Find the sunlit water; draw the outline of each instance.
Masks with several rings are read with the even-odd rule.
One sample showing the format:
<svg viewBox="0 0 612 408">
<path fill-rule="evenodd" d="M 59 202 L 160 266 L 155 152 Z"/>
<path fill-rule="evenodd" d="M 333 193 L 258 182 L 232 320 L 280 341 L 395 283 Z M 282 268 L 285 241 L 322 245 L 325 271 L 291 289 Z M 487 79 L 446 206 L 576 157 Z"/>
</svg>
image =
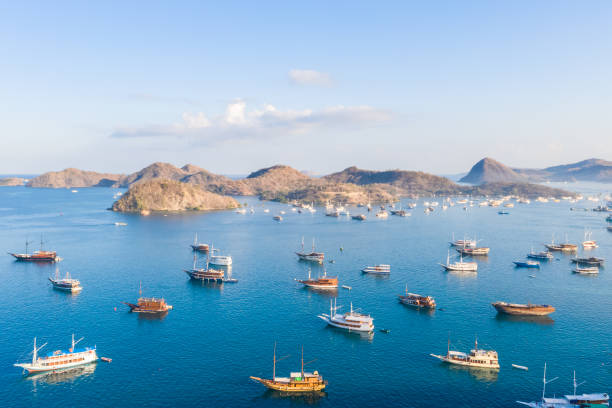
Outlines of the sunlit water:
<svg viewBox="0 0 612 408">
<path fill-rule="evenodd" d="M 516 205 L 508 215 L 497 215 L 497 208 L 456 206 L 425 215 L 421 204 L 410 217 L 368 218 L 366 222 L 325 217 L 324 212 L 297 214 L 285 205 L 242 198 L 256 213 L 243 215 L 230 212 L 141 217 L 108 212 L 116 190 L 102 188 L 53 190 L 3 186 L 0 190 L 0 247 L 7 251 L 23 251 L 25 238 L 38 242 L 42 233 L 48 248 L 57 250 L 63 260 L 58 265 L 62 274 L 69 271 L 85 288 L 76 296 L 52 290 L 47 277 L 55 272 L 55 266 L 17 263 L 7 254 L 0 259 L 2 340 L 0 348 L 0 406 L 87 406 L 91 407 L 174 406 L 290 406 L 308 404 L 345 407 L 376 406 L 504 407 L 515 406 L 514 400 L 536 400 L 541 392 L 542 365 L 547 361 L 550 377 L 560 377 L 548 386 L 548 395 L 569 393 L 574 368 L 580 381 L 587 380 L 579 392 L 612 392 L 612 274 L 609 267 L 593 278 L 572 274 L 569 257 L 561 255 L 538 270 L 515 269 L 511 261 L 523 258 L 531 248 L 542 250 L 554 233 L 558 241 L 581 242 L 586 228 L 601 247 L 589 253 L 612 260 L 612 238 L 601 213 L 569 211 L 570 203 Z M 338 303 L 344 311 L 352 306 L 372 315 L 377 328 L 372 337 L 349 334 L 327 327 L 316 315 L 329 311 L 330 295 L 306 290 L 293 280 L 307 275 L 308 267 L 294 256 L 303 235 L 308 246 L 314 236 L 318 249 L 325 252 L 327 271 L 353 290 L 338 289 Z M 27 360 L 35 335 L 47 351 L 68 347 L 71 333 L 85 337 L 83 345 L 97 345 L 99 355 L 113 358 L 112 364 L 100 363 L 71 372 L 25 378 L 12 364 L 19 358 Z M 283 397 L 250 380 L 248 376 L 272 376 L 272 349 L 276 340 L 279 356 L 291 355 L 277 364 L 278 376 L 299 370 L 300 346 L 304 346 L 307 370 L 318 370 L 329 382 L 326 394 L 320 398 Z M 240 282 L 221 286 L 205 286 L 191 282 L 181 269 L 191 267 L 193 255 L 189 246 L 196 231 L 201 239 L 233 257 L 232 275 Z M 479 265 L 478 274 L 444 273 L 438 263 L 445 261 L 452 232 L 456 238 L 475 237 L 492 251 Z M 455 349 L 469 351 L 476 335 L 480 347 L 498 350 L 501 366 L 498 373 L 448 367 L 428 355 L 445 353 L 449 336 Z M 558 309 L 549 320 L 519 320 L 498 317 L 490 303 L 499 300 L 553 304 Z M 162 320 L 142 319 L 120 302 L 135 302 L 141 280 L 145 296 L 162 296 L 175 308 Z M 441 310 L 430 313 L 413 310 L 399 304 L 396 297 L 406 286 L 413 292 L 434 296 Z M 393 271 L 387 279 L 360 274 L 362 266 L 389 262 Z M 281 210 L 287 211 L 281 224 L 271 218 Z M 530 367 L 528 372 L 512 369 L 512 363 Z M 379 328 L 391 329 L 389 334 L 378 332 Z"/>
</svg>

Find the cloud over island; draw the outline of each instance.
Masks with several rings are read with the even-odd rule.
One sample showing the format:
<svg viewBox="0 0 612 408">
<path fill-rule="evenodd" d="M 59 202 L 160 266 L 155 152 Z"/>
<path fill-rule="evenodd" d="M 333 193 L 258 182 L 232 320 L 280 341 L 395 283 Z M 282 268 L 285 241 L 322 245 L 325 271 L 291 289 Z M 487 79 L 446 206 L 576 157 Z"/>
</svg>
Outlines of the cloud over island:
<svg viewBox="0 0 612 408">
<path fill-rule="evenodd" d="M 238 99 L 228 104 L 223 114 L 216 116 L 209 116 L 202 112 L 184 112 L 181 116 L 181 120 L 172 124 L 154 124 L 137 127 L 116 128 L 110 136 L 114 138 L 143 138 L 162 137 L 191 138 L 195 143 L 210 144 L 223 140 L 266 138 L 294 134 L 304 134 L 314 130 L 322 130 L 340 127 L 346 130 L 371 126 L 389 121 L 392 116 L 391 112 L 367 106 L 336 106 L 315 110 L 308 109 L 302 110 L 280 110 L 271 105 L 267 104 L 259 109 L 248 109 L 245 101 Z"/>
</svg>

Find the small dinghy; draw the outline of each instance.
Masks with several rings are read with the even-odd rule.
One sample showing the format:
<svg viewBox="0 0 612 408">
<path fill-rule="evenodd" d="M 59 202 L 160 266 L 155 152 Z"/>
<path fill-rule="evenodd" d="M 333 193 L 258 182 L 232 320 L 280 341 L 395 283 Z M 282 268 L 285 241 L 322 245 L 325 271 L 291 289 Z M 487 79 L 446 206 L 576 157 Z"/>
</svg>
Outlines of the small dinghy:
<svg viewBox="0 0 612 408">
<path fill-rule="evenodd" d="M 515 364 L 512 364 L 512 367 L 518 369 L 526 371 L 528 371 L 528 367 Z"/>
</svg>

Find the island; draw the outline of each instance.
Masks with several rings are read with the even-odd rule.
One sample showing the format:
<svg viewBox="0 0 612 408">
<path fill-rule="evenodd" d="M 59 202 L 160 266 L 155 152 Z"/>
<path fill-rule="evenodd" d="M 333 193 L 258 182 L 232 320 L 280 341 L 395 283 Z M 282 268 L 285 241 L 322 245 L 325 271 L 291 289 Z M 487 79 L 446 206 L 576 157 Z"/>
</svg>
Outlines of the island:
<svg viewBox="0 0 612 408">
<path fill-rule="evenodd" d="M 12 177 L 9 177 L 5 178 L 0 178 L 0 186 L 21 186 L 25 184 L 26 179 L 22 178 Z"/>
<path fill-rule="evenodd" d="M 237 208 L 239 205 L 237 201 L 231 197 L 219 195 L 205 190 L 199 186 L 168 179 L 153 179 L 136 183 L 118 200 L 112 206 L 112 211 L 123 212 L 134 212 L 138 213 L 192 211 L 202 211 L 221 210 Z"/>
</svg>

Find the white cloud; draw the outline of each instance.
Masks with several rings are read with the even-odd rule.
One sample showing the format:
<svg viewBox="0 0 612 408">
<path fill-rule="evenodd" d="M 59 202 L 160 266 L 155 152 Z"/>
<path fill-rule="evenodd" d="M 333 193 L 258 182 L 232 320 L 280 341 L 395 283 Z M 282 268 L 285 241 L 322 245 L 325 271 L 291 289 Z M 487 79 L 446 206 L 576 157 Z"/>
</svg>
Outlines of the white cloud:
<svg viewBox="0 0 612 408">
<path fill-rule="evenodd" d="M 333 83 L 329 74 L 313 70 L 293 69 L 289 71 L 289 77 L 292 82 L 296 84 L 305 85 L 330 86 Z"/>
<path fill-rule="evenodd" d="M 214 117 L 208 117 L 204 112 L 183 112 L 180 122 L 168 125 L 153 125 L 131 128 L 118 128 L 110 136 L 115 138 L 168 137 L 188 138 L 197 143 L 210 144 L 223 140 L 269 138 L 295 134 L 303 134 L 317 130 L 328 130 L 334 128 L 340 128 L 344 131 L 349 131 L 386 122 L 391 119 L 391 112 L 367 106 L 337 106 L 316 110 L 307 109 L 301 110 L 279 110 L 271 105 L 265 105 L 260 109 L 249 110 L 244 100 L 236 100 L 227 105 L 224 114 Z"/>
</svg>

